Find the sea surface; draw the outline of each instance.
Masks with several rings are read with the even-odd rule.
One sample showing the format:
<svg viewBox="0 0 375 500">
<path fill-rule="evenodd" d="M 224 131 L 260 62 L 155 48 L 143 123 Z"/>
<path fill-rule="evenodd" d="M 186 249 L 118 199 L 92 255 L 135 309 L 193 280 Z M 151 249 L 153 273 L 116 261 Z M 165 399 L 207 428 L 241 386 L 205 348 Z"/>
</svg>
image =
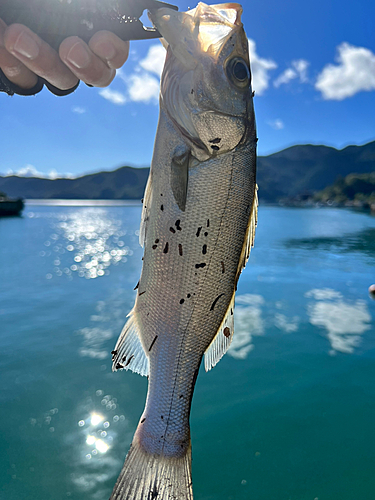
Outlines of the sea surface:
<svg viewBox="0 0 375 500">
<path fill-rule="evenodd" d="M 235 314 L 235 334 L 231 349 L 210 373 L 200 372 L 192 405 L 193 481 L 195 500 L 375 500 L 375 302 L 368 296 L 368 287 L 375 282 L 375 217 L 342 209 L 304 209 L 261 206 L 255 245 L 248 264 L 239 281 Z M 111 373 L 111 352 L 134 300 L 143 252 L 137 240 L 141 209 L 139 205 L 94 206 L 34 205 L 28 204 L 22 216 L 0 220 L 0 500 L 107 500 L 121 468 L 145 402 L 147 379 L 131 372 Z"/>
</svg>

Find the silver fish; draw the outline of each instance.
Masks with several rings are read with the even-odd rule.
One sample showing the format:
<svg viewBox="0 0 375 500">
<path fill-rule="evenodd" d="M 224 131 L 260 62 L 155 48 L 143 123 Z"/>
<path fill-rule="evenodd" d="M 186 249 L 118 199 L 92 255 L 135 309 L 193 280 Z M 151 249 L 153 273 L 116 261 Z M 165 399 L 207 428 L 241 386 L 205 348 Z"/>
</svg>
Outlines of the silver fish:
<svg viewBox="0 0 375 500">
<path fill-rule="evenodd" d="M 111 500 L 189 500 L 193 499 L 191 473 L 191 450 L 189 416 L 194 387 L 203 355 L 206 370 L 210 370 L 228 350 L 233 334 L 233 316 L 235 289 L 239 276 L 247 261 L 253 243 L 257 218 L 256 173 L 256 134 L 247 39 L 240 19 L 242 11 L 241 5 L 231 3 L 209 6 L 200 2 L 196 8 L 185 13 L 162 8 L 152 14 L 152 20 L 167 42 L 167 56 L 161 80 L 160 113 L 152 163 L 143 206 L 140 240 L 144 248 L 144 259 L 134 307 L 112 354 L 114 370 L 125 368 L 149 376 L 147 401 L 124 465 L 113 491 Z"/>
</svg>

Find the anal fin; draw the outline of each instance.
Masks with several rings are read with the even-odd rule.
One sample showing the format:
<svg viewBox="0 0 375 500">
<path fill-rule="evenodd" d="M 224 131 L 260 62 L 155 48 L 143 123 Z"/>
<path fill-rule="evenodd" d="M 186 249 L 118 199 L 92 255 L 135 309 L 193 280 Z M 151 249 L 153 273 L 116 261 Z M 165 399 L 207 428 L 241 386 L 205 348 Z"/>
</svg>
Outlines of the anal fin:
<svg viewBox="0 0 375 500">
<path fill-rule="evenodd" d="M 129 318 L 122 331 L 116 344 L 114 351 L 112 351 L 113 361 L 112 370 L 116 371 L 120 369 L 130 370 L 143 376 L 147 376 L 149 371 L 149 361 L 140 340 L 138 327 L 133 310 L 128 315 Z"/>
<path fill-rule="evenodd" d="M 222 322 L 213 340 L 205 352 L 205 356 L 204 363 L 206 372 L 210 370 L 217 364 L 227 351 L 232 341 L 234 328 L 234 309 L 235 293 L 234 291 L 229 306 Z"/>
</svg>

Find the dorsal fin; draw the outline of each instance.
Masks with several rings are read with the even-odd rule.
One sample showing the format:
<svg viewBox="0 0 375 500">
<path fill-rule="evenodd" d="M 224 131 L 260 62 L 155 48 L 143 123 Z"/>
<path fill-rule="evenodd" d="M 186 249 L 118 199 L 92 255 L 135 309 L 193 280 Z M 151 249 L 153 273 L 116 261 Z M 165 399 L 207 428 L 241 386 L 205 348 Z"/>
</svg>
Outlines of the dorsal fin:
<svg viewBox="0 0 375 500">
<path fill-rule="evenodd" d="M 235 293 L 234 291 L 228 308 L 221 325 L 220 326 L 217 333 L 209 346 L 205 352 L 205 370 L 208 371 L 217 364 L 227 351 L 232 341 L 234 328 L 234 305 Z"/>
<path fill-rule="evenodd" d="M 237 281 L 240 274 L 246 265 L 250 255 L 251 250 L 254 245 L 255 234 L 258 218 L 258 197 L 257 195 L 258 187 L 259 186 L 255 185 L 252 210 L 251 214 L 249 218 L 247 229 L 242 250 L 237 271 Z"/>
</svg>

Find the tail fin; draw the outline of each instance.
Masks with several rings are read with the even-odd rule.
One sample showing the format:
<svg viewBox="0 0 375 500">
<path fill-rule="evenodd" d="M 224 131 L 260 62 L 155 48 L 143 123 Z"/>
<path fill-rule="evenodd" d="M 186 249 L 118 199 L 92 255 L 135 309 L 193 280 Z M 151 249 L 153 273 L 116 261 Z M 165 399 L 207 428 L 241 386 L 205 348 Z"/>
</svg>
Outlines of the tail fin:
<svg viewBox="0 0 375 500">
<path fill-rule="evenodd" d="M 192 484 L 191 477 L 191 444 L 185 455 L 178 457 L 168 457 L 163 455 L 149 454 L 142 448 L 137 439 L 135 439 L 129 451 L 124 464 L 113 491 L 110 500 L 193 500 Z"/>
</svg>

